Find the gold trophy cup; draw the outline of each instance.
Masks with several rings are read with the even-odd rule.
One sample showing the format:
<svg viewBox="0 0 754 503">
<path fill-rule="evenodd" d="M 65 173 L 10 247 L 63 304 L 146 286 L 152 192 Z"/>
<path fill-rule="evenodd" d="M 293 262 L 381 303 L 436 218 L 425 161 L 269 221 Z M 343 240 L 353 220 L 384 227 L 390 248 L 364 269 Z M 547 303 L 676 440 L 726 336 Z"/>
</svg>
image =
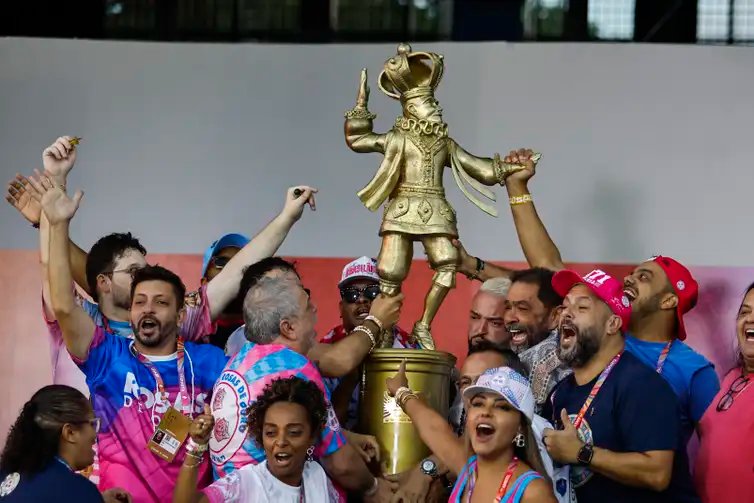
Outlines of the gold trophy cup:
<svg viewBox="0 0 754 503">
<path fill-rule="evenodd" d="M 409 349 L 375 349 L 365 363 L 361 386 L 361 395 L 359 415 L 359 430 L 375 436 L 382 447 L 381 457 L 385 474 L 391 475 L 404 472 L 414 467 L 423 459 L 429 455 L 429 451 L 421 441 L 410 419 L 397 404 L 394 398 L 389 397 L 385 383 L 387 378 L 393 377 L 402 361 L 406 359 L 406 373 L 411 389 L 418 393 L 424 401 L 441 414 L 447 415 L 450 398 L 450 375 L 457 360 L 454 355 L 444 352 L 426 350 L 420 351 Z"/>
</svg>

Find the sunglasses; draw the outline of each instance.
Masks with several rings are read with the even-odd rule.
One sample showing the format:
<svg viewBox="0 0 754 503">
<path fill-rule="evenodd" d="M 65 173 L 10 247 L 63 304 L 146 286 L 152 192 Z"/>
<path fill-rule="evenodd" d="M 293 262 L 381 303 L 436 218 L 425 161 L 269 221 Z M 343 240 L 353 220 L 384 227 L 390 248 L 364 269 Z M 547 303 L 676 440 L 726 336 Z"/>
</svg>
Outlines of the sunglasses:
<svg viewBox="0 0 754 503">
<path fill-rule="evenodd" d="M 380 293 L 379 285 L 370 285 L 361 289 L 353 287 L 345 287 L 340 290 L 341 299 L 349 304 L 356 303 L 362 295 L 367 301 L 373 301 Z"/>
<path fill-rule="evenodd" d="M 219 270 L 222 270 L 228 263 L 231 259 L 229 257 L 219 256 L 213 256 L 210 260 L 210 262 L 213 266 Z"/>
<path fill-rule="evenodd" d="M 735 380 L 731 384 L 727 392 L 723 395 L 718 403 L 716 408 L 718 412 L 726 411 L 731 407 L 736 396 L 742 392 L 749 384 L 749 377 L 741 375 Z"/>
</svg>

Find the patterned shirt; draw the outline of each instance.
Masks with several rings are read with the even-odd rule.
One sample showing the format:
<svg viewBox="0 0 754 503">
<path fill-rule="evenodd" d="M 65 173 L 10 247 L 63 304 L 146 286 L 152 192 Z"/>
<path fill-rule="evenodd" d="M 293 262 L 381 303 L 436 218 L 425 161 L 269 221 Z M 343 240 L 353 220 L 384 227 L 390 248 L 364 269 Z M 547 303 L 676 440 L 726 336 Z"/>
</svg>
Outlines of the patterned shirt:
<svg viewBox="0 0 754 503">
<path fill-rule="evenodd" d="M 88 397 L 89 393 L 85 376 L 71 358 L 66 349 L 63 340 L 61 329 L 57 321 L 48 319 L 46 314 L 47 310 L 43 300 L 43 316 L 47 325 L 50 345 L 50 353 L 54 384 L 63 384 L 76 388 Z M 189 293 L 185 296 L 186 313 L 184 321 L 180 328 L 181 334 L 186 341 L 205 342 L 208 335 L 214 331 L 214 326 L 211 320 L 209 305 L 206 293 L 206 285 L 199 290 Z M 105 317 L 100 310 L 98 304 L 92 302 L 81 295 L 76 291 L 76 301 L 87 313 L 98 327 L 102 327 L 107 333 L 128 338 L 133 338 L 133 331 L 129 322 L 110 320 Z"/>
<path fill-rule="evenodd" d="M 131 352 L 132 340 L 108 333 L 101 327 L 97 327 L 86 357 L 82 360 L 72 357 L 86 376 L 86 383 L 91 391 L 94 413 L 102 422 L 97 438 L 99 465 L 99 490 L 121 487 L 131 494 L 135 502 L 157 502 L 170 501 L 186 450 L 180 449 L 173 462 L 167 462 L 153 453 L 146 447 L 169 405 L 181 411 L 181 404 L 176 354 L 159 357 L 148 357 L 164 382 L 165 396 L 159 396 L 155 379 L 149 369 Z M 192 403 L 190 409 L 194 416 L 202 413 L 204 404 L 209 402 L 213 386 L 227 361 L 222 351 L 211 345 L 186 342 L 184 369 L 187 390 Z M 203 487 L 209 480 L 209 468 L 202 464 L 198 479 Z"/>
<path fill-rule="evenodd" d="M 304 356 L 283 345 L 273 344 L 264 345 L 247 342 L 226 366 L 214 388 L 211 407 L 215 422 L 209 445 L 215 478 L 223 477 L 248 464 L 258 464 L 266 459 L 265 452 L 248 433 L 248 408 L 273 380 L 295 376 L 315 383 L 325 395 L 328 405 L 328 418 L 315 453 L 317 457 L 329 456 L 341 448 L 346 440 L 334 411 L 329 402 L 330 395 L 316 366 Z"/>
<path fill-rule="evenodd" d="M 529 379 L 535 400 L 535 413 L 540 414 L 544 403 L 551 392 L 560 381 L 572 373 L 572 370 L 560 361 L 557 354 L 559 335 L 557 330 L 553 330 L 548 337 L 536 345 L 519 354 L 520 360 L 529 372 Z"/>
</svg>

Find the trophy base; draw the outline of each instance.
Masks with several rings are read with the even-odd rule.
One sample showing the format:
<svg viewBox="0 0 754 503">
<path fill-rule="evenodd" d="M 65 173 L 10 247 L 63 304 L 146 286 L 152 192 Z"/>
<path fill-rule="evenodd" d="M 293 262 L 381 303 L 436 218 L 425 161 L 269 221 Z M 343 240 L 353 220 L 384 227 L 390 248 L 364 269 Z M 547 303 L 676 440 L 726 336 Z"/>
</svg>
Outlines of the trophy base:
<svg viewBox="0 0 754 503">
<path fill-rule="evenodd" d="M 456 361 L 456 357 L 446 352 L 408 349 L 375 349 L 365 361 L 362 376 L 359 415 L 359 431 L 376 437 L 381 447 L 384 473 L 390 475 L 401 473 L 414 467 L 430 453 L 428 449 L 422 442 L 410 419 L 387 393 L 386 379 L 394 376 L 403 360 L 406 360 L 406 373 L 410 387 L 421 397 L 423 401 L 445 417 L 448 413 L 450 396 L 451 373 Z"/>
</svg>

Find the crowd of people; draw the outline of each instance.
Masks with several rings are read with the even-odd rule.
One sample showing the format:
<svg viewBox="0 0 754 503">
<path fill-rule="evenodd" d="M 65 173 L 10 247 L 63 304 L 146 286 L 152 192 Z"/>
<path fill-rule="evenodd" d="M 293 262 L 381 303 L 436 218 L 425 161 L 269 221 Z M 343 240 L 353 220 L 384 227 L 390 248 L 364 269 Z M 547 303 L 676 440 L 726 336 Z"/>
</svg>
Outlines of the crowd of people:
<svg viewBox="0 0 754 503">
<path fill-rule="evenodd" d="M 705 502 L 754 501 L 754 450 L 748 435 L 754 425 L 754 395 L 747 391 L 754 365 L 754 283 L 744 294 L 737 316 L 738 364 L 718 374 L 711 363 L 687 344 L 684 317 L 696 304 L 699 286 L 684 264 L 663 255 L 642 262 L 622 281 L 598 269 L 584 276 L 568 270 L 536 211 L 528 185 L 537 167 L 531 150 L 511 151 L 504 161 L 526 166 L 506 180 L 513 220 L 530 269 L 513 271 L 470 255 L 458 241 L 458 272 L 482 283 L 471 303 L 468 320 L 468 354 L 453 379 L 455 391 L 446 416 L 423 402 L 421 390 L 411 390 L 403 364 L 387 382 L 388 392 L 408 416 L 432 454 L 404 474 L 386 475 L 377 470 L 382 448 L 373 436 L 357 433 L 361 364 L 377 344 L 375 335 L 391 329 L 395 348 L 418 349 L 413 336 L 398 325 L 404 295 L 382 296 L 376 262 L 365 255 L 345 265 L 338 284 L 342 323 L 318 340 L 316 303 L 293 264 L 274 255 L 307 206 L 314 210 L 316 189 L 302 185 L 287 189 L 283 211 L 252 239 L 236 233 L 219 237 L 204 254 L 201 287 L 191 293 L 171 270 L 147 263 L 147 250 L 130 232 L 105 235 L 86 253 L 69 238 L 69 227 L 84 197 L 66 186 L 78 153 L 78 139 L 64 135 L 43 151 L 43 171 L 14 178 L 9 184 L 7 201 L 39 231 L 43 313 L 49 332 L 53 383 L 39 390 L 27 401 L 9 434 L 0 459 L 0 501 L 52 501 L 109 502 L 421 502 Z M 695 436 L 701 445 L 693 463 L 686 448 Z"/>
</svg>

